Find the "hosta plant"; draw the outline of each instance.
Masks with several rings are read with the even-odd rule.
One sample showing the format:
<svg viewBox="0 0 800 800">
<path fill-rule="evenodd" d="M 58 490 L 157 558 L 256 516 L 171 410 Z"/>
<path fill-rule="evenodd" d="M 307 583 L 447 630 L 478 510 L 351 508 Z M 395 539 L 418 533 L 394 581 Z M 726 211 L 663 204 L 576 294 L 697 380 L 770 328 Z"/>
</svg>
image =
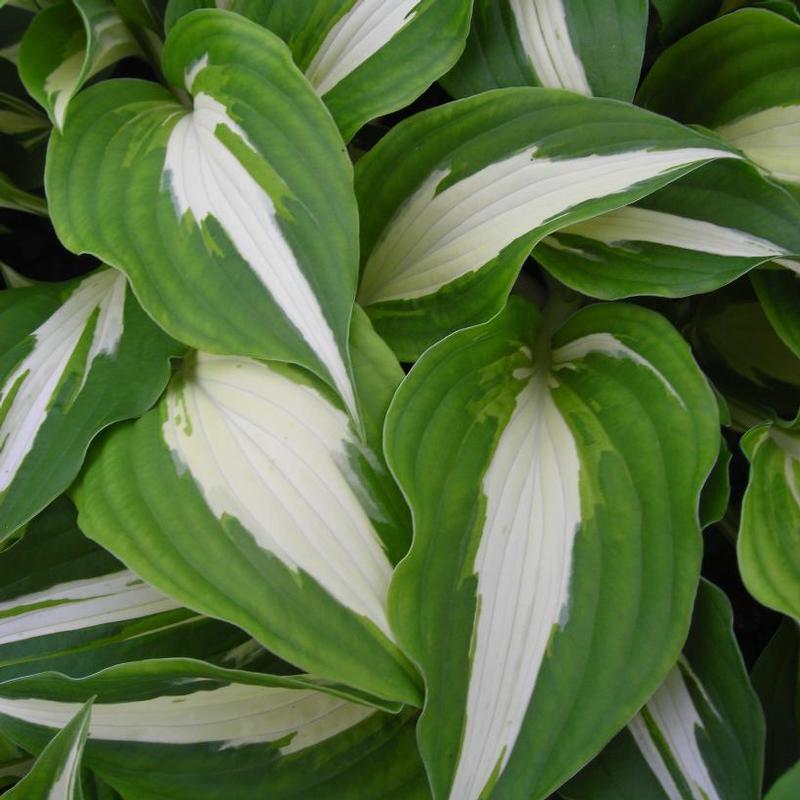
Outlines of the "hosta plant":
<svg viewBox="0 0 800 800">
<path fill-rule="evenodd" d="M 794 0 L 6 0 L 0 3 L 0 520 L 0 790 L 23 800 L 797 800 L 800 786 L 800 8 Z"/>
</svg>

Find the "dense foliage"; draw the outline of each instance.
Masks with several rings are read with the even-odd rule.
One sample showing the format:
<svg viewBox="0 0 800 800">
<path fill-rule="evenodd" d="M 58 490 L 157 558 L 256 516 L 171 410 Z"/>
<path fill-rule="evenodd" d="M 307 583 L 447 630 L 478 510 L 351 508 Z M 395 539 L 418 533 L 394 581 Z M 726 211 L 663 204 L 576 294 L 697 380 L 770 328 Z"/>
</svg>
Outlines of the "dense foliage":
<svg viewBox="0 0 800 800">
<path fill-rule="evenodd" d="M 800 785 L 800 4 L 792 0 L 97 0 L 0 0 L 0 468 L 0 790 L 22 800 L 798 800 Z"/>
</svg>

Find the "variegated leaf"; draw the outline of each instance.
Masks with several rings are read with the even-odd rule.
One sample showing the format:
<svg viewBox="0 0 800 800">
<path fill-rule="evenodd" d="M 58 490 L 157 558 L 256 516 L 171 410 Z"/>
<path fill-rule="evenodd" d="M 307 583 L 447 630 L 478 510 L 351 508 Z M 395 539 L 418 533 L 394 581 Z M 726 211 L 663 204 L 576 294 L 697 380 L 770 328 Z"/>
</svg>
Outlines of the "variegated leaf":
<svg viewBox="0 0 800 800">
<path fill-rule="evenodd" d="M 289 51 L 272 33 L 238 15 L 218 10 L 200 10 L 180 20 L 171 31 L 163 53 L 163 69 L 170 83 L 190 100 L 189 109 L 164 87 L 144 81 L 109 80 L 87 90 L 75 99 L 64 135 L 54 135 L 49 153 L 47 183 L 53 221 L 61 240 L 75 252 L 89 251 L 125 271 L 144 307 L 163 328 L 181 341 L 212 352 L 240 354 L 299 363 L 319 373 L 339 391 L 352 415 L 357 415 L 346 346 L 357 270 L 357 220 L 350 165 L 341 139 L 326 109 L 291 60 Z"/>
<path fill-rule="evenodd" d="M 297 63 L 330 110 L 347 142 L 366 121 L 408 105 L 454 64 L 464 46 L 469 24 L 472 0 L 328 0 L 322 3 L 297 2 L 293 0 L 215 0 L 170 0 L 167 13 L 167 25 L 194 8 L 215 6 L 239 13 L 271 30 L 287 42 Z"/>
<path fill-rule="evenodd" d="M 650 71 L 637 96 L 637 101 L 646 107 L 688 123 L 700 124 L 713 129 L 775 179 L 800 190 L 800 25 L 768 10 L 745 8 L 720 17 L 694 31 L 662 54 Z"/>
<path fill-rule="evenodd" d="M 110 0 L 64 0 L 40 12 L 31 24 L 22 40 L 19 59 L 20 74 L 28 91 L 47 111 L 52 121 L 59 129 L 63 128 L 69 103 L 73 97 L 91 77 L 122 58 L 139 54 L 139 47 Z"/>
<path fill-rule="evenodd" d="M 790 424 L 778 420 L 755 427 L 742 438 L 742 447 L 750 462 L 750 478 L 742 504 L 741 527 L 737 545 L 740 570 L 745 585 L 758 601 L 800 620 L 800 419 Z"/>
<path fill-rule="evenodd" d="M 228 667 L 281 671 L 284 667 L 239 629 L 188 610 L 137 577 L 111 555 L 84 536 L 76 526 L 74 508 L 66 498 L 60 498 L 27 525 L 23 539 L 0 553 L 0 681 L 49 670 L 79 678 L 118 663 L 142 659 L 177 656 L 201 658 Z"/>
<path fill-rule="evenodd" d="M 95 695 L 84 762 L 129 800 L 157 797 L 164 800 L 217 800 L 221 797 L 268 797 L 272 800 L 287 800 L 305 796 L 328 800 L 341 799 L 343 786 L 361 800 L 382 800 L 388 796 L 402 800 L 422 800 L 429 795 L 413 739 L 413 726 L 408 711 L 394 716 L 319 689 L 316 681 L 302 677 L 281 677 L 216 668 L 194 661 L 165 659 L 118 666 L 82 680 L 70 680 L 53 672 L 0 685 L 0 729 L 36 753 L 56 728 L 63 726 L 85 699 Z"/>
<path fill-rule="evenodd" d="M 643 0 L 558 0 L 477 0 L 465 52 L 454 69 L 442 81 L 453 96 L 462 97 L 496 88 L 531 85 L 565 89 L 585 95 L 606 96 L 630 101 L 639 82 L 648 18 L 648 3 Z"/>
<path fill-rule="evenodd" d="M 757 698 L 749 682 L 732 628 L 733 618 L 730 604 L 723 592 L 705 581 L 701 581 L 690 632 L 683 654 L 664 682 L 639 713 L 596 759 L 559 793 L 567 800 L 760 800 L 764 742 L 764 722 Z"/>
<path fill-rule="evenodd" d="M 79 708 L 75 714 L 48 744 L 34 763 L 29 773 L 3 796 L 8 800 L 84 800 L 81 784 L 80 770 L 83 752 L 89 728 L 92 702 L 91 697 Z"/>
<path fill-rule="evenodd" d="M 62 301 L 58 308 L 32 331 L 23 329 L 15 342 L 0 358 L 0 538 L 9 535 L 67 488 L 78 472 L 88 444 L 99 431 L 111 423 L 143 413 L 161 393 L 169 375 L 169 357 L 181 353 L 185 348 L 169 338 L 146 315 L 129 289 L 124 274 L 107 267 L 75 281 L 11 290 L 3 298 L 13 310 L 13 318 L 27 323 L 31 319 L 20 313 L 30 304 L 38 309 L 43 294 Z"/>
<path fill-rule="evenodd" d="M 276 654 L 305 669 L 387 699 L 418 704 L 419 693 L 414 670 L 401 654 L 387 620 L 387 595 L 393 564 L 405 553 L 408 543 L 405 513 L 391 479 L 374 451 L 362 442 L 344 410 L 322 383 L 300 369 L 248 359 L 199 353 L 186 361 L 157 408 L 134 424 L 116 427 L 94 456 L 75 492 L 81 528 L 148 581 L 187 606 L 243 627 Z"/>
<path fill-rule="evenodd" d="M 623 207 L 564 228 L 546 238 L 534 249 L 534 257 L 561 281 L 586 294 L 608 300 L 635 295 L 684 296 L 718 289 L 761 263 L 800 252 L 800 206 L 790 194 L 762 177 L 754 167 L 743 162 L 721 161 L 704 166 L 633 205 Z"/>
<path fill-rule="evenodd" d="M 398 125 L 358 163 L 355 186 L 361 209 L 362 274 L 358 296 L 377 329 L 402 359 L 410 360 L 448 332 L 489 318 L 501 308 L 525 258 L 539 239 L 561 228 L 637 200 L 706 162 L 733 155 L 721 141 L 618 102 L 547 89 L 501 89 L 421 113 Z"/>
<path fill-rule="evenodd" d="M 8 290 L 0 291 L 0 319 L 3 323 L 0 327 L 0 353 L 6 353 L 25 337 L 31 334 L 61 307 L 62 301 L 60 290 L 64 287 L 43 282 L 34 282 L 26 286 L 8 286 Z M 7 273 L 7 266 L 4 264 L 3 275 L 7 283 L 14 280 L 13 273 Z M 26 289 L 25 293 L 14 291 L 16 289 Z"/>
<path fill-rule="evenodd" d="M 415 538 L 409 555 L 398 567 L 390 594 L 390 618 L 403 646 L 420 667 L 426 680 L 426 704 L 419 728 L 420 747 L 437 800 L 544 799 L 585 762 L 626 722 L 663 680 L 683 643 L 699 571 L 698 497 L 718 451 L 718 409 L 707 383 L 678 334 L 656 313 L 620 304 L 590 306 L 571 317 L 551 338 L 553 318 L 545 325 L 528 303 L 513 297 L 504 311 L 488 323 L 452 335 L 423 354 L 398 391 L 389 412 L 385 434 L 387 458 L 412 507 Z"/>
</svg>

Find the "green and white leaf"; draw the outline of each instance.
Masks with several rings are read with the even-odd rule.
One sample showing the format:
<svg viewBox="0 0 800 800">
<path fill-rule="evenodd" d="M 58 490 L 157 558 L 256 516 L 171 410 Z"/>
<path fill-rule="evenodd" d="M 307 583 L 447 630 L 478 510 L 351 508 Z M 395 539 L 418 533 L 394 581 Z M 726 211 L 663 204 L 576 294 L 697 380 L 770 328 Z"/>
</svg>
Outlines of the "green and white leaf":
<svg viewBox="0 0 800 800">
<path fill-rule="evenodd" d="M 777 420 L 754 428 L 742 438 L 742 447 L 750 462 L 750 475 L 742 506 L 741 525 L 737 547 L 740 571 L 746 587 L 759 602 L 800 620 L 800 420 L 790 423 Z"/>
<path fill-rule="evenodd" d="M 414 747 L 410 714 L 391 715 L 316 688 L 313 680 L 303 677 L 281 677 L 221 669 L 188 660 L 166 659 L 117 666 L 83 680 L 72 680 L 53 672 L 5 683 L 0 688 L 0 730 L 37 752 L 55 728 L 62 727 L 85 698 L 95 696 L 84 762 L 128 800 L 151 798 L 213 800 L 223 797 L 268 797 L 277 800 L 307 796 L 327 800 L 343 797 L 343 786 L 361 800 L 376 800 L 390 796 L 405 800 L 425 798 L 424 775 Z"/>
<path fill-rule="evenodd" d="M 384 438 L 388 461 L 413 510 L 414 540 L 410 554 L 397 568 L 390 594 L 390 620 L 402 643 L 426 680 L 426 704 L 417 736 L 436 799 L 544 799 L 590 758 L 630 718 L 665 677 L 685 638 L 699 570 L 698 499 L 718 449 L 718 413 L 715 398 L 680 336 L 656 313 L 624 304 L 593 305 L 572 316 L 553 336 L 531 305 L 515 296 L 493 321 L 451 335 L 425 353 L 402 384 L 389 411 Z"/>
<path fill-rule="evenodd" d="M 89 79 L 100 71 L 123 58 L 141 54 L 138 45 L 110 0 L 64 0 L 39 12 L 22 39 L 19 60 L 20 75 L 28 91 L 47 111 L 54 125 L 62 130 L 71 99 Z"/>
<path fill-rule="evenodd" d="M 465 51 L 455 68 L 442 80 L 445 86 L 455 97 L 463 97 L 491 89 L 516 86 L 541 86 L 568 90 L 585 95 L 605 96 L 630 101 L 635 93 L 641 69 L 648 18 L 648 3 L 644 0 L 612 0 L 601 3 L 591 0 L 476 0 L 472 24 Z"/>
<path fill-rule="evenodd" d="M 733 617 L 729 601 L 722 591 L 706 581 L 701 581 L 688 640 L 683 654 L 664 682 L 640 712 L 594 761 L 559 792 L 567 800 L 760 800 L 764 742 L 764 720 L 757 698 L 751 686 L 732 629 Z"/>
<path fill-rule="evenodd" d="M 169 357 L 180 354 L 185 348 L 167 337 L 143 312 L 120 271 L 105 268 L 69 283 L 10 290 L 6 299 L 15 306 L 37 305 L 45 291 L 62 300 L 59 308 L 32 332 L 24 331 L 12 347 L 0 357 L 0 538 L 8 536 L 64 491 L 77 475 L 90 441 L 101 429 L 114 422 L 143 413 L 161 393 L 169 375 Z"/>
<path fill-rule="evenodd" d="M 246 355 L 302 364 L 326 379 L 339 391 L 353 416 L 357 415 L 346 346 L 357 273 L 357 212 L 352 187 L 352 170 L 343 142 L 327 110 L 294 64 L 286 46 L 268 31 L 238 15 L 220 10 L 201 10 L 184 17 L 172 28 L 164 49 L 163 71 L 174 88 L 191 96 L 189 109 L 164 87 L 146 81 L 108 80 L 83 92 L 72 105 L 70 124 L 63 135 L 53 135 L 48 157 L 47 184 L 53 222 L 61 240 L 74 252 L 90 252 L 125 271 L 145 309 L 167 332 L 190 345 L 213 352 Z"/>
<path fill-rule="evenodd" d="M 84 800 L 81 784 L 80 768 L 84 748 L 89 728 L 92 700 L 89 699 L 51 741 L 36 760 L 29 773 L 3 796 L 9 800 Z"/>
<path fill-rule="evenodd" d="M 279 662 L 267 654 L 241 630 L 186 609 L 137 577 L 107 552 L 85 537 L 76 526 L 74 506 L 65 498 L 60 498 L 27 525 L 23 539 L 0 553 L 0 681 L 50 670 L 78 678 L 119 663 L 150 658 L 181 656 L 199 658 L 226 666 L 279 670 Z"/>
<path fill-rule="evenodd" d="M 720 161 L 706 165 L 632 205 L 620 208 L 561 229 L 543 240 L 534 250 L 534 257 L 559 280 L 590 296 L 612 299 L 637 295 L 684 296 L 715 290 L 765 261 L 800 252 L 800 205 L 786 191 L 763 178 L 754 167 L 744 162 Z"/>
<path fill-rule="evenodd" d="M 618 102 L 549 89 L 521 88 L 497 90 L 420 113 L 398 125 L 356 165 L 356 188 L 361 210 L 362 275 L 358 297 L 377 329 L 402 360 L 410 360 L 447 333 L 487 319 L 500 310 L 525 258 L 539 240 L 559 229 L 637 200 L 708 161 L 733 155 L 720 140 Z"/>
<path fill-rule="evenodd" d="M 765 9 L 745 8 L 718 18 L 689 34 L 662 54 L 650 71 L 637 96 L 637 101 L 644 106 L 684 122 L 699 124 L 713 129 L 774 178 L 798 189 L 800 185 L 800 25 Z"/>
<path fill-rule="evenodd" d="M 463 49 L 469 27 L 472 0 L 328 0 L 322 3 L 299 3 L 294 0 L 217 0 L 216 7 L 239 13 L 274 32 L 288 44 L 296 62 L 330 110 L 347 142 L 366 121 L 407 106 L 454 64 Z M 195 7 L 214 7 L 214 0 L 170 0 L 167 11 L 167 26 Z"/>
<path fill-rule="evenodd" d="M 4 353 L 11 349 L 21 340 L 33 332 L 59 310 L 62 304 L 60 292 L 64 285 L 36 282 L 28 286 L 9 286 L 7 290 L 0 292 L 0 319 L 3 323 L 0 327 L 0 353 Z M 6 281 L 13 277 L 4 270 L 3 274 Z M 25 289 L 25 292 L 17 292 L 16 289 Z"/>
<path fill-rule="evenodd" d="M 401 654 L 387 620 L 387 594 L 394 563 L 406 552 L 408 541 L 405 512 L 398 521 L 394 484 L 376 454 L 362 443 L 343 408 L 321 382 L 298 368 L 201 353 L 186 361 L 157 408 L 132 425 L 117 426 L 95 453 L 75 491 L 81 529 L 156 587 L 191 608 L 240 626 L 278 655 L 304 669 L 386 699 L 416 704 L 420 700 L 415 672 Z"/>
</svg>

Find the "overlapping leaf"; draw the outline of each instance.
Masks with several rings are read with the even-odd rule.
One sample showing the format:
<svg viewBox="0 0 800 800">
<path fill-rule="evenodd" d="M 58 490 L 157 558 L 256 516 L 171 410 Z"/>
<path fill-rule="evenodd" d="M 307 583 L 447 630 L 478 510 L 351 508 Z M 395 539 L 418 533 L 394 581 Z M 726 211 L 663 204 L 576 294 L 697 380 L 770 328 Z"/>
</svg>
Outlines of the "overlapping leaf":
<svg viewBox="0 0 800 800">
<path fill-rule="evenodd" d="M 294 64 L 286 46 L 267 30 L 233 13 L 202 9 L 178 21 L 170 33 L 163 55 L 164 75 L 191 102 L 188 108 L 164 87 L 144 81 L 108 80 L 79 94 L 72 106 L 70 122 L 62 135 L 54 135 L 48 155 L 47 182 L 52 217 L 59 236 L 69 249 L 94 253 L 126 273 L 144 307 L 163 328 L 181 341 L 208 351 L 291 361 L 311 368 L 335 386 L 354 415 L 355 404 L 347 353 L 347 338 L 355 288 L 357 261 L 357 221 L 350 166 L 341 138 L 326 109 Z"/>
<path fill-rule="evenodd" d="M 104 550 L 81 534 L 75 523 L 75 510 L 66 498 L 60 498 L 28 525 L 22 540 L 0 554 L 0 680 L 51 670 L 79 678 L 112 665 L 140 659 L 173 656 L 195 657 L 237 668 L 281 670 L 283 666 L 237 628 L 187 610 L 137 577 Z"/>
<path fill-rule="evenodd" d="M 644 50 L 648 13 L 647 0 L 610 0 L 600 3 L 589 0 L 477 0 L 466 50 L 456 66 L 442 82 L 454 96 L 461 97 L 496 88 L 530 85 L 566 89 L 586 95 L 614 97 L 623 100 L 631 100 L 638 84 Z"/>
<path fill-rule="evenodd" d="M 24 276 L 3 264 L 3 277 L 9 289 L 26 289 L 26 292 L 4 291 L 0 292 L 0 317 L 4 323 L 0 328 L 0 353 L 4 353 L 11 349 L 23 338 L 38 328 L 62 306 L 60 287 L 41 282 L 25 281 Z M 21 285 L 13 285 L 19 282 L 19 278 L 23 279 Z"/>
<path fill-rule="evenodd" d="M 390 619 L 402 642 L 425 676 L 427 697 L 418 738 L 436 799 L 545 798 L 601 748 L 659 685 L 677 656 L 686 633 L 699 570 L 698 497 L 719 448 L 716 400 L 679 335 L 657 314 L 627 305 L 595 305 L 576 313 L 555 333 L 551 351 L 548 328 L 526 302 L 514 297 L 503 312 L 490 322 L 452 335 L 423 354 L 396 395 L 387 417 L 386 449 L 390 464 L 412 507 L 415 543 L 397 571 L 390 595 Z"/>
<path fill-rule="evenodd" d="M 557 279 L 590 296 L 613 299 L 635 295 L 685 296 L 718 289 L 763 262 L 797 253 L 800 249 L 800 205 L 789 193 L 760 176 L 755 168 L 743 162 L 722 161 L 706 165 L 636 203 L 566 227 L 544 239 L 534 250 L 534 255 Z"/>
<path fill-rule="evenodd" d="M 743 499 L 741 526 L 738 542 L 739 566 L 745 585 L 759 602 L 800 620 L 800 419 L 790 424 L 778 420 L 752 428 L 742 439 L 742 446 L 750 462 L 750 479 Z"/>
<path fill-rule="evenodd" d="M 95 695 L 84 762 L 129 800 L 173 800 L 268 796 L 273 800 L 308 797 L 330 800 L 351 796 L 364 800 L 421 800 L 428 795 L 408 713 L 392 716 L 316 688 L 314 681 L 303 677 L 288 678 L 215 668 L 187 660 L 167 659 L 118 666 L 83 680 L 72 680 L 53 672 L 0 684 L 0 728 L 33 752 L 39 751 L 55 729 L 64 726 L 84 700 Z"/>
<path fill-rule="evenodd" d="M 463 49 L 469 25 L 472 0 L 328 0 L 322 3 L 299 3 L 294 0 L 233 0 L 223 6 L 269 28 L 287 42 L 297 63 L 330 110 L 346 141 L 368 120 L 406 106 L 452 66 Z M 167 25 L 194 7 L 214 7 L 214 0 L 172 0 L 168 6 Z"/>
<path fill-rule="evenodd" d="M 169 358 L 186 349 L 165 335 L 142 310 L 120 271 L 106 268 L 71 282 L 8 290 L 1 305 L 12 304 L 9 335 L 13 344 L 0 358 L 0 539 L 10 534 L 66 489 L 78 472 L 88 444 L 97 433 L 112 422 L 142 414 L 159 396 L 169 376 Z M 56 298 L 60 304 L 56 310 L 34 327 L 30 323 Z"/>
<path fill-rule="evenodd" d="M 715 130 L 776 179 L 797 190 L 800 186 L 800 25 L 768 10 L 745 8 L 723 16 L 701 27 L 667 50 L 651 69 L 636 99 L 646 107 L 688 123 L 700 124 Z"/>
<path fill-rule="evenodd" d="M 671 121 L 616 102 L 547 89 L 501 89 L 421 113 L 395 127 L 356 167 L 356 188 L 361 210 L 362 276 L 358 295 L 378 330 L 402 359 L 414 359 L 423 349 L 453 330 L 488 319 L 502 307 L 523 261 L 538 240 L 560 228 L 635 201 L 706 162 L 732 156 L 721 141 L 686 128 Z"/>
<path fill-rule="evenodd" d="M 559 793 L 567 800 L 759 800 L 764 746 L 764 722 L 757 698 L 749 682 L 732 629 L 733 617 L 729 602 L 722 591 L 702 580 L 695 606 L 690 634 L 683 654 L 662 685 L 642 710 L 596 759 Z"/>
<path fill-rule="evenodd" d="M 80 770 L 84 746 L 88 732 L 92 701 L 90 698 L 46 747 L 34 764 L 28 774 L 3 796 L 11 800 L 39 800 L 45 797 L 49 800 L 84 800 L 81 784 Z"/>
<path fill-rule="evenodd" d="M 54 124 L 62 129 L 70 101 L 87 80 L 111 64 L 125 57 L 138 54 L 140 49 L 110 0 L 61 0 L 38 14 L 26 32 L 21 44 L 19 60 L 20 74 L 28 91 L 47 111 Z"/>
<path fill-rule="evenodd" d="M 386 605 L 393 563 L 405 553 L 408 543 L 405 509 L 390 476 L 374 451 L 362 443 L 341 406 L 319 381 L 301 370 L 274 363 L 200 353 L 186 361 L 157 408 L 136 423 L 116 428 L 95 454 L 75 493 L 82 529 L 156 587 L 190 607 L 241 626 L 278 655 L 303 668 L 390 700 L 419 703 L 419 693 L 413 669 L 398 650 L 388 623 Z"/>
<path fill-rule="evenodd" d="M 62 0 L 38 13 L 20 59 L 29 88 L 55 121 L 45 182 L 53 223 L 65 246 L 113 265 L 66 284 L 0 292 L 0 503 L 0 771 L 16 779 L 40 755 L 16 796 L 191 800 L 262 797 L 280 800 L 545 800 L 624 730 L 563 794 L 589 800 L 758 800 L 764 726 L 732 636 L 725 596 L 702 584 L 683 657 L 699 575 L 702 526 L 720 518 L 729 502 L 728 452 L 718 433 L 723 411 L 685 341 L 660 315 L 635 305 L 581 305 L 551 280 L 544 313 L 509 293 L 530 254 L 563 283 L 606 300 L 644 294 L 677 297 L 716 290 L 754 268 L 755 297 L 747 280 L 672 308 L 702 365 L 735 409 L 735 424 L 797 412 L 800 220 L 798 23 L 765 9 L 736 11 L 688 36 L 660 58 L 634 106 L 649 4 L 655 50 L 710 14 L 708 4 L 669 0 L 477 0 L 467 51 L 443 82 L 456 95 L 478 94 L 407 118 L 359 161 L 355 182 L 345 143 L 364 122 L 409 104 L 455 63 L 466 36 L 473 0 L 170 0 L 164 44 L 164 0 Z M 744 580 L 757 599 L 799 617 L 800 419 L 762 424 L 743 439 L 752 466 L 738 546 Z M 34 114 L 5 98 L 0 74 L 0 205 L 47 214 L 27 136 Z M 114 58 L 146 52 L 158 82 L 123 79 L 82 86 Z M 795 790 L 791 771 L 772 790 L 778 800 Z M 80 533 L 66 498 L 44 507 L 65 490 L 79 506 Z M 37 119 L 29 133 L 40 145 L 49 128 Z M 419 360 L 405 378 L 397 359 Z M 170 356 L 184 356 L 168 384 Z"/>
</svg>

